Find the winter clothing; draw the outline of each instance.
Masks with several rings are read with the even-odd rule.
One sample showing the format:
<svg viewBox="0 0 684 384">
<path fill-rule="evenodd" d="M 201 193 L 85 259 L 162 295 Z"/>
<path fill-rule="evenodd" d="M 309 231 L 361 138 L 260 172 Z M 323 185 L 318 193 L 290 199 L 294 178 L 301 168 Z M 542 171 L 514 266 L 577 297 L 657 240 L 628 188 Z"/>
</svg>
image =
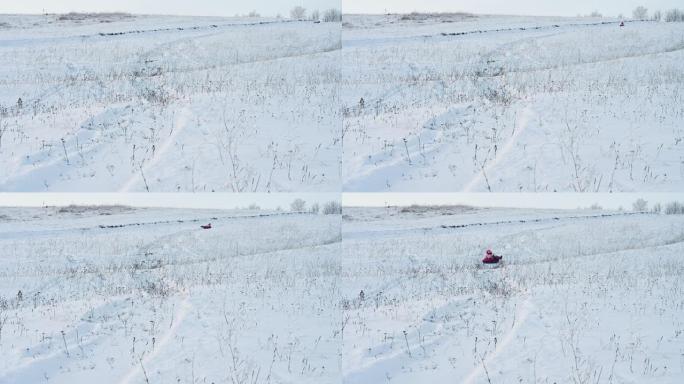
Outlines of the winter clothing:
<svg viewBox="0 0 684 384">
<path fill-rule="evenodd" d="M 482 262 L 486 264 L 497 264 L 502 258 L 502 256 L 498 256 L 493 254 L 492 250 L 487 250 L 486 253 L 485 258 L 482 259 Z"/>
</svg>

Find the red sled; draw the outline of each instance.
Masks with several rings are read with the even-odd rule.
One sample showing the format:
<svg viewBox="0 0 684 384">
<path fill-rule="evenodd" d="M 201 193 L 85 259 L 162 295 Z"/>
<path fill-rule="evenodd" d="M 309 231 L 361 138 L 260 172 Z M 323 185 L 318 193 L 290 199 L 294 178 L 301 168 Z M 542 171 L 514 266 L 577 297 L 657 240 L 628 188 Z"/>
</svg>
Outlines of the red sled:
<svg viewBox="0 0 684 384">
<path fill-rule="evenodd" d="M 482 259 L 482 262 L 485 264 L 497 264 L 501 261 L 502 257 L 503 256 L 489 255 Z"/>
<path fill-rule="evenodd" d="M 211 223 L 205 225 L 201 225 L 201 228 L 204 229 L 211 229 L 212 227 Z"/>
</svg>

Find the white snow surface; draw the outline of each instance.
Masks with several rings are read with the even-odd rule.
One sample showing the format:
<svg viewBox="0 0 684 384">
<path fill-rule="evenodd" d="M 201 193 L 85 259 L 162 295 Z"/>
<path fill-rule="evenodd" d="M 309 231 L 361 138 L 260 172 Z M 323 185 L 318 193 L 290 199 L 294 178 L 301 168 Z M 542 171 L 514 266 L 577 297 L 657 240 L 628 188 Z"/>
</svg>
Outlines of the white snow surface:
<svg viewBox="0 0 684 384">
<path fill-rule="evenodd" d="M 340 138 L 341 120 L 338 92 L 341 23 L 286 22 L 277 20 L 206 17 L 142 16 L 62 20 L 56 15 L 40 16 L 0 15 L 0 191 L 157 192 L 272 192 L 339 191 L 341 146 Z"/>
<path fill-rule="evenodd" d="M 54 382 L 73 383 L 99 381 L 110 383 L 179 382 L 323 383 L 428 382 L 441 383 L 550 382 L 680 383 L 684 377 L 684 294 L 684 216 L 593 210 L 544 210 L 466 207 L 346 208 L 343 217 L 279 212 L 132 208 L 120 206 L 72 207 L 59 208 L 1 208 L 0 217 L 0 383 Z M 488 247 L 505 258 L 498 269 L 484 269 L 479 262 Z M 211 221 L 211 231 L 199 228 Z"/>
<path fill-rule="evenodd" d="M 344 190 L 351 192 L 395 191 L 400 192 L 548 192 L 561 191 L 582 192 L 679 191 L 684 189 L 684 30 L 683 23 L 629 22 L 620 28 L 616 19 L 498 16 L 460 16 L 405 20 L 396 15 L 382 16 L 352 15 L 345 18 L 343 28 L 342 100 L 344 109 Z"/>
<path fill-rule="evenodd" d="M 476 209 L 465 207 L 439 208 L 418 211 L 393 208 L 347 208 L 343 222 L 342 282 L 344 286 L 344 350 L 343 373 L 345 383 L 570 383 L 574 382 L 627 383 L 681 383 L 684 379 L 684 258 L 684 217 L 622 212 L 509 209 Z M 494 269 L 482 268 L 480 261 L 488 247 L 503 256 L 503 265 Z"/>
<path fill-rule="evenodd" d="M 138 209 L 114 206 L 81 208 L 0 208 L 0 383 L 172 383 L 332 383 L 340 381 L 339 293 L 337 279 L 341 216 L 249 211 Z M 213 230 L 199 228 L 211 221 Z"/>
</svg>

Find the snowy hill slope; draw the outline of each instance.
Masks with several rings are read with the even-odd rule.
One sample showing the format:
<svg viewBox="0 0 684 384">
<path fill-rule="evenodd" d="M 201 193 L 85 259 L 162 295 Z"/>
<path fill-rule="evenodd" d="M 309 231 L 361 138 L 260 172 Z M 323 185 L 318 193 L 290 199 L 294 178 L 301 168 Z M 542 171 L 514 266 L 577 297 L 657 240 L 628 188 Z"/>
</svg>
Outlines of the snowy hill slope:
<svg viewBox="0 0 684 384">
<path fill-rule="evenodd" d="M 341 152 L 337 82 L 339 77 L 340 24 L 334 23 L 285 22 L 269 20 L 151 16 L 135 16 L 101 22 L 90 20 L 61 20 L 55 17 L 31 16 L 0 16 L 4 27 L 0 29 L 0 159 L 0 191 L 147 191 L 231 192 L 326 191 L 339 190 L 339 164 Z"/>
<path fill-rule="evenodd" d="M 337 277 L 341 217 L 305 214 L 293 215 L 266 212 L 109 208 L 86 209 L 0 209 L 0 345 L 0 383 L 52 382 L 71 383 L 216 382 L 331 383 L 339 381 L 339 301 Z M 214 228 L 206 231 L 198 227 L 210 220 Z"/>
<path fill-rule="evenodd" d="M 345 210 L 342 268 L 345 299 L 344 357 L 343 372 L 347 384 L 389 381 L 393 383 L 586 382 L 680 383 L 684 377 L 684 366 L 681 358 L 684 333 L 684 302 L 681 294 L 684 287 L 684 217 L 648 214 L 626 215 L 618 212 L 475 209 L 462 214 L 399 212 L 395 210 L 355 208 Z M 479 262 L 486 248 L 504 256 L 503 265 L 497 269 L 484 269 Z M 447 228 L 423 229 L 428 222 L 446 224 Z M 493 222 L 498 219 L 512 220 L 517 216 L 520 220 L 503 224 Z M 410 224 L 416 217 L 423 222 L 412 228 Z"/>
<path fill-rule="evenodd" d="M 434 191 L 556 192 L 678 191 L 684 188 L 684 112 L 683 91 L 684 23 L 629 22 L 621 28 L 615 20 L 563 18 L 489 16 L 414 21 L 392 16 L 351 16 L 345 19 L 343 34 L 344 174 L 345 191 Z"/>
</svg>

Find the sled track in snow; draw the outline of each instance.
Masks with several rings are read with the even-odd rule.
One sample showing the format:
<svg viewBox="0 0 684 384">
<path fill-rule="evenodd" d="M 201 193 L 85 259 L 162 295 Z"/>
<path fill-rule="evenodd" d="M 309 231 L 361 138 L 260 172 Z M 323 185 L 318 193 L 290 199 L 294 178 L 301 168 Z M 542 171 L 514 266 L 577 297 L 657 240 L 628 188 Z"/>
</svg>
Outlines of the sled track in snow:
<svg viewBox="0 0 684 384">
<path fill-rule="evenodd" d="M 132 366 L 119 381 L 119 384 L 128 384 L 135 381 L 135 379 L 141 379 L 143 375 L 145 380 L 148 384 L 149 382 L 144 366 L 154 362 L 155 358 L 160 354 L 165 351 L 165 349 L 173 339 L 178 334 L 178 330 L 183 323 L 185 319 L 192 309 L 192 305 L 188 297 L 183 297 L 182 301 L 179 304 L 179 308 L 174 310 L 173 318 L 174 320 L 169 329 L 164 331 L 156 344 L 156 346 L 150 353 L 144 354 L 140 357 L 139 362 L 141 364 Z"/>
<path fill-rule="evenodd" d="M 123 185 L 119 190 L 120 193 L 129 192 L 136 184 L 140 184 L 141 180 L 143 182 L 148 193 L 150 190 L 143 172 L 148 171 L 159 163 L 161 159 L 169 150 L 172 146 L 177 144 L 177 136 L 187 128 L 191 117 L 191 112 L 186 106 L 180 109 L 178 116 L 174 116 L 174 122 L 171 130 L 164 140 L 158 145 L 158 149 L 154 151 L 152 157 L 143 164 L 140 165 L 140 173 L 133 174 Z"/>
<path fill-rule="evenodd" d="M 533 303 L 528 298 L 522 302 L 522 308 L 516 310 L 513 327 L 503 334 L 503 336 L 496 345 L 496 348 L 488 355 L 481 357 L 481 364 L 477 366 L 463 379 L 462 383 L 467 384 L 471 384 L 476 383 L 478 379 L 485 375 L 490 383 L 486 366 L 505 350 L 515 339 L 518 333 L 518 331 L 525 322 L 535 307 Z"/>
</svg>

